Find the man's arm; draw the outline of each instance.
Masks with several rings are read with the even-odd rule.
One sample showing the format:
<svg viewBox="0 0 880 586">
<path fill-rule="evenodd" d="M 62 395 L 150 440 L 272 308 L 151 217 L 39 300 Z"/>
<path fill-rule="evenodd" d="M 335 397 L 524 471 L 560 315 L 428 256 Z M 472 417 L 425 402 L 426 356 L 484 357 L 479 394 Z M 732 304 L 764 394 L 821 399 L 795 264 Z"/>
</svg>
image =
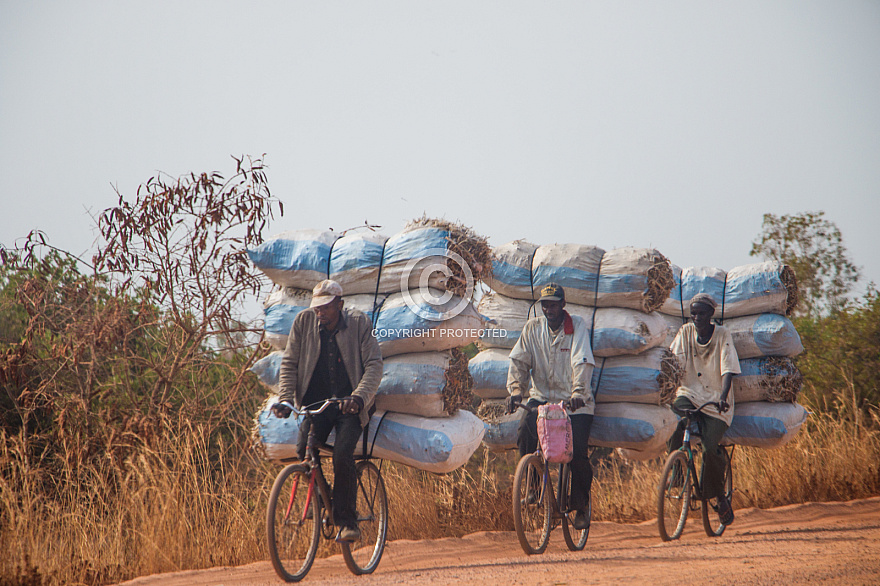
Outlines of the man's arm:
<svg viewBox="0 0 880 586">
<path fill-rule="evenodd" d="M 732 379 L 735 373 L 727 372 L 722 375 L 722 391 L 720 399 L 720 406 L 719 411 L 723 413 L 730 409 L 727 400 L 732 384 Z"/>
<path fill-rule="evenodd" d="M 300 355 L 302 336 L 302 320 L 298 314 L 292 325 L 288 338 L 287 344 L 282 355 L 279 372 L 279 385 L 280 393 L 279 402 L 286 401 L 292 404 L 296 404 L 295 398 L 298 381 L 298 366 Z"/>
<path fill-rule="evenodd" d="M 572 401 L 572 409 L 574 410 L 592 402 L 591 378 L 594 367 L 594 360 L 586 328 L 579 324 L 573 334 L 571 353 L 572 381 L 571 397 Z"/>
<path fill-rule="evenodd" d="M 363 365 L 363 375 L 351 395 L 361 400 L 361 408 L 369 408 L 373 403 L 383 375 L 383 363 L 379 344 L 373 333 L 370 321 L 365 318 L 358 325 L 360 352 Z"/>
</svg>

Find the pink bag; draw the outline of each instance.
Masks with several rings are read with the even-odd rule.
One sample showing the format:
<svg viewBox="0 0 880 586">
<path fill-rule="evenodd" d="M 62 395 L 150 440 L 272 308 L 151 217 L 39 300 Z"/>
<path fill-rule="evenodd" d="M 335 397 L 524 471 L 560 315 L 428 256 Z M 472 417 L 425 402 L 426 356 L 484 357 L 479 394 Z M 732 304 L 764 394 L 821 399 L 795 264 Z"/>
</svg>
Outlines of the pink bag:
<svg viewBox="0 0 880 586">
<path fill-rule="evenodd" d="M 567 413 L 561 404 L 546 404 L 538 407 L 537 426 L 538 437 L 544 457 L 548 462 L 557 463 L 566 463 L 571 461 L 573 456 L 573 444 L 571 423 Z"/>
</svg>

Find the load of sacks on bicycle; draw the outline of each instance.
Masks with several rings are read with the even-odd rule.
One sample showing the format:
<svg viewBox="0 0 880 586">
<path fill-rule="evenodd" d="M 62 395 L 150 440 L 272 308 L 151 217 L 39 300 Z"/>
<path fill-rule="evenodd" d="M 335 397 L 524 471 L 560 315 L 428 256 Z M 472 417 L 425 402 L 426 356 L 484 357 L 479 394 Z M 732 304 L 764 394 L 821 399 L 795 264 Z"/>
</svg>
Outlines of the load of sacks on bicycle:
<svg viewBox="0 0 880 586">
<path fill-rule="evenodd" d="M 790 267 L 771 261 L 724 270 L 706 267 L 678 268 L 656 250 L 630 247 L 607 250 L 584 244 L 534 244 L 520 240 L 493 248 L 470 228 L 444 221 L 421 218 L 390 238 L 372 231 L 297 230 L 280 234 L 248 252 L 253 263 L 277 285 L 264 304 L 265 338 L 275 349 L 252 369 L 271 392 L 255 420 L 255 434 L 268 460 L 290 463 L 303 455 L 301 420 L 275 405 L 301 406 L 318 396 L 352 396 L 338 411 L 360 424 L 354 431 L 321 424 L 329 445 L 341 437 L 354 453 L 399 462 L 428 472 L 447 473 L 463 465 L 481 444 L 494 451 L 517 449 L 522 457 L 539 451 L 539 438 L 570 434 L 562 450 L 570 479 L 569 524 L 577 531 L 589 530 L 591 471 L 586 446 L 616 449 L 623 458 L 645 460 L 682 448 L 685 411 L 701 408 L 694 418 L 701 441 L 702 468 L 695 482 L 725 526 L 735 518 L 725 488 L 723 445 L 775 448 L 789 441 L 807 418 L 807 411 L 796 402 L 802 380 L 792 359 L 804 349 L 788 316 L 797 302 L 797 285 Z M 342 336 L 337 348 L 317 314 L 329 298 L 338 302 L 343 324 L 374 340 L 376 349 L 366 352 L 363 339 Z M 473 343 L 480 351 L 469 360 L 462 349 Z M 365 360 L 361 352 L 376 354 L 369 364 L 348 364 Z M 564 418 L 556 406 L 565 400 Z M 359 434 L 369 421 L 365 439 Z"/>
</svg>

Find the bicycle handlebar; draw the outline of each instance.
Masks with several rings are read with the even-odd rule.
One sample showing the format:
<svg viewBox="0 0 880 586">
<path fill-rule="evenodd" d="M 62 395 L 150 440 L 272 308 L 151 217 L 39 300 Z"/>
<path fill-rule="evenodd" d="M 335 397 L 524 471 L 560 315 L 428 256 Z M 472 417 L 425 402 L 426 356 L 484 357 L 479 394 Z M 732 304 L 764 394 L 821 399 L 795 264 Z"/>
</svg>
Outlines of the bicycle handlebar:
<svg viewBox="0 0 880 586">
<path fill-rule="evenodd" d="M 710 401 L 705 403 L 699 407 L 694 409 L 680 409 L 680 411 L 689 415 L 694 415 L 702 411 L 705 407 L 710 406 L 714 406 L 721 412 L 721 402 L 714 402 Z"/>
<path fill-rule="evenodd" d="M 343 399 L 335 398 L 331 398 L 323 401 L 314 403 L 306 407 L 298 409 L 287 401 L 277 402 L 270 407 L 270 413 L 276 405 L 283 405 L 291 409 L 292 412 L 296 415 L 316 415 L 321 413 L 334 403 L 341 403 Z M 321 402 L 321 407 L 317 409 L 311 409 L 314 405 L 318 405 Z"/>
<path fill-rule="evenodd" d="M 517 408 L 521 408 L 528 412 L 532 412 L 537 411 L 538 407 L 532 407 L 528 405 L 524 402 L 516 403 Z M 570 401 L 564 400 L 559 402 L 565 409 L 565 410 L 570 412 L 572 411 L 570 407 Z"/>
</svg>

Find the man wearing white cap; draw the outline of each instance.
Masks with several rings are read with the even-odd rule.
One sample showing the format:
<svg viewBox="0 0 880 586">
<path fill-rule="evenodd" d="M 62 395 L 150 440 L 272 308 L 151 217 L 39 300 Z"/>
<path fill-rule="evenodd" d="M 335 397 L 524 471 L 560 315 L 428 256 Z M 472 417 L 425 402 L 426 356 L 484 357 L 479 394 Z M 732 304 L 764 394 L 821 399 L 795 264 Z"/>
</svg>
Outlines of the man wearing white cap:
<svg viewBox="0 0 880 586">
<path fill-rule="evenodd" d="M 355 508 L 357 484 L 354 451 L 363 429 L 370 418 L 370 412 L 383 372 L 381 353 L 370 320 L 360 311 L 343 309 L 342 287 L 334 280 L 324 280 L 315 287 L 309 308 L 300 312 L 294 320 L 280 366 L 280 399 L 271 409 L 275 415 L 285 419 L 292 411 L 285 402 L 301 407 L 308 406 L 333 398 L 342 399 L 341 403 L 332 405 L 313 419 L 318 440 L 324 442 L 335 427 L 336 433 L 334 452 L 333 519 L 340 528 L 337 539 L 341 541 L 357 541 L 360 537 Z M 298 450 L 300 457 L 304 458 L 309 426 L 306 421 L 300 430 Z"/>
<path fill-rule="evenodd" d="M 527 395 L 527 406 L 534 407 L 550 402 L 569 401 L 573 446 L 573 458 L 570 464 L 571 481 L 570 506 L 576 513 L 572 523 L 577 530 L 586 530 L 590 525 L 590 495 L 593 473 L 588 452 L 589 438 L 594 415 L 595 403 L 591 387 L 592 372 L 595 364 L 586 323 L 580 316 L 571 316 L 565 309 L 565 291 L 559 284 L 551 283 L 541 289 L 539 301 L 543 315 L 528 320 L 509 356 L 510 360 L 507 383 L 509 393 L 507 410 L 512 413 Z M 537 450 L 537 413 L 533 411 L 526 414 L 520 425 L 517 441 L 520 457 Z"/>
<path fill-rule="evenodd" d="M 684 368 L 685 373 L 673 404 L 673 411 L 692 410 L 710 402 L 718 403 L 720 408 L 710 405 L 704 408 L 697 417 L 700 430 L 703 458 L 701 481 L 704 496 L 707 500 L 715 498 L 720 521 L 726 526 L 734 521 L 733 511 L 724 492 L 724 474 L 725 462 L 718 446 L 733 417 L 734 398 L 730 393 L 733 376 L 741 372 L 738 358 L 730 332 L 725 327 L 713 324 L 711 320 L 717 304 L 709 294 L 699 293 L 691 299 L 690 310 L 693 322 L 682 325 L 673 341 L 670 348 Z M 684 429 L 681 424 L 668 442 L 670 452 L 682 446 Z"/>
</svg>

